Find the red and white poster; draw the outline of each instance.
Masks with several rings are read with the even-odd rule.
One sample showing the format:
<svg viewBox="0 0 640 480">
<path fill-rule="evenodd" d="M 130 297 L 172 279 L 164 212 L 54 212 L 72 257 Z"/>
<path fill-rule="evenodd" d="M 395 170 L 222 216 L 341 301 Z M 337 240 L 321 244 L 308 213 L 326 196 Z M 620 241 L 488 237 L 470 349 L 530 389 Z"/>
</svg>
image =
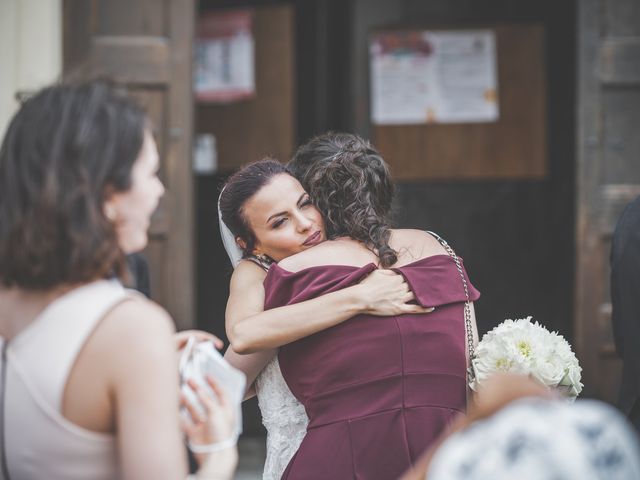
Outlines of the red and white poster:
<svg viewBox="0 0 640 480">
<path fill-rule="evenodd" d="M 255 73 L 254 40 L 252 31 L 253 19 L 253 9 L 211 12 L 200 17 L 197 26 L 195 48 L 194 92 L 197 100 L 210 103 L 226 103 L 246 99 L 255 96 Z"/>
</svg>

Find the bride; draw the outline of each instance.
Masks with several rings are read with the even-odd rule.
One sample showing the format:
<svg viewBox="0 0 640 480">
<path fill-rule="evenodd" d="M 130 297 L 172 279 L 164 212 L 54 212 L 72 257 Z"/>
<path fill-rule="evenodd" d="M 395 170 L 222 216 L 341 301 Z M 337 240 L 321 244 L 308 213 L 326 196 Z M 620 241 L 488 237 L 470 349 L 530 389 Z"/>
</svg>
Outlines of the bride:
<svg viewBox="0 0 640 480">
<path fill-rule="evenodd" d="M 275 348 L 336 325 L 358 314 L 367 314 L 383 316 L 426 312 L 430 310 L 410 303 L 414 297 L 403 277 L 388 270 L 375 270 L 360 284 L 296 304 L 264 311 L 264 282 L 270 264 L 317 245 L 326 239 L 322 216 L 300 184 L 281 163 L 273 160 L 264 160 L 247 166 L 229 179 L 221 194 L 219 203 L 223 240 L 235 269 L 232 277 L 226 315 L 227 330 L 232 346 L 225 356 L 229 362 L 246 373 L 249 385 L 254 384 L 267 434 L 267 455 L 263 479 L 279 479 L 306 433 L 307 417 L 304 409 L 290 391 L 281 374 Z"/>
</svg>

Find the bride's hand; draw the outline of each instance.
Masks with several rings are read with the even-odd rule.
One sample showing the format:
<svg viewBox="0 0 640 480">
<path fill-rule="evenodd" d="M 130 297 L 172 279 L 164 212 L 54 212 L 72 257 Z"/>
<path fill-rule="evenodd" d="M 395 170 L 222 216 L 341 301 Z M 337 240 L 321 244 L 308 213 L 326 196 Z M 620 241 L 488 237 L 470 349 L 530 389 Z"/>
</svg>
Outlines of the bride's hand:
<svg viewBox="0 0 640 480">
<path fill-rule="evenodd" d="M 427 313 L 432 312 L 435 308 L 426 308 L 417 304 L 409 303 L 415 300 L 415 296 L 409 287 L 403 276 L 391 270 L 377 269 L 370 274 L 359 284 L 360 290 L 365 307 L 364 313 L 380 316 L 390 316 L 411 313 Z"/>
</svg>

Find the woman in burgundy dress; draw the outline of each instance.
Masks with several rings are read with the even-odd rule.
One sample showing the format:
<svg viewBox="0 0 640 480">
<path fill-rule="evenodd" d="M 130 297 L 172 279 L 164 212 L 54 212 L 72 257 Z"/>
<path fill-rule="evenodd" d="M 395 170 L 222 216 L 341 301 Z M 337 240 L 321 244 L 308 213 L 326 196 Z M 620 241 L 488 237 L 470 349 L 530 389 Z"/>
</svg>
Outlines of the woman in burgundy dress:
<svg viewBox="0 0 640 480">
<path fill-rule="evenodd" d="M 309 420 L 306 436 L 284 474 L 283 479 L 391 479 L 400 476 L 458 413 L 465 411 L 467 390 L 466 377 L 468 343 L 475 343 L 475 323 L 470 302 L 480 296 L 469 281 L 459 259 L 430 234 L 415 230 L 391 230 L 386 221 L 393 195 L 393 186 L 385 162 L 369 143 L 355 136 L 330 134 L 316 138 L 300 149 L 289 165 L 323 214 L 328 241 L 285 259 L 271 267 L 265 280 L 265 310 L 297 303 L 353 285 L 378 267 L 391 268 L 404 276 L 420 305 L 437 309 L 428 316 L 409 314 L 379 318 L 361 314 L 343 323 L 280 347 L 279 360 L 283 375 L 291 390 L 305 407 Z"/>
</svg>

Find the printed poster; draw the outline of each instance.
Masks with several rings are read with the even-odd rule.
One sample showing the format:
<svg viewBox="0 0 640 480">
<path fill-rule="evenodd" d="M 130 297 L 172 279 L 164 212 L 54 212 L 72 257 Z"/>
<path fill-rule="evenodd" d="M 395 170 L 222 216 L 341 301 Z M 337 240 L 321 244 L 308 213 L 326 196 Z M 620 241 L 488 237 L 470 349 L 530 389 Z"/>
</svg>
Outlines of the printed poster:
<svg viewBox="0 0 640 480">
<path fill-rule="evenodd" d="M 370 43 L 371 93 L 371 114 L 373 123 L 380 125 L 437 123 L 461 123 L 494 122 L 499 116 L 495 33 L 490 30 L 453 30 L 449 31 L 416 31 L 388 32 L 375 34 Z"/>
</svg>

